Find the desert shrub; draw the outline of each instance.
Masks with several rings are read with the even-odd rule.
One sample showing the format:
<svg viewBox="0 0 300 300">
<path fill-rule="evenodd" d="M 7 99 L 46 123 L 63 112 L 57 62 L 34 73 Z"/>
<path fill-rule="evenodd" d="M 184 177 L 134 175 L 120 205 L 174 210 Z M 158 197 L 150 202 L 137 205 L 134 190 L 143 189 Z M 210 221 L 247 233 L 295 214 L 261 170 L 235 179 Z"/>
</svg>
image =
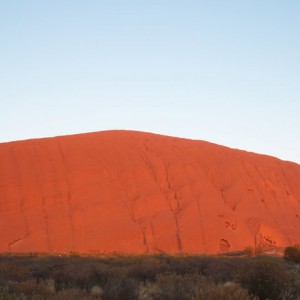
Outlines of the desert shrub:
<svg viewBox="0 0 300 300">
<path fill-rule="evenodd" d="M 91 296 L 84 290 L 79 289 L 75 288 L 70 288 L 72 289 L 67 289 L 60 291 L 55 295 L 50 298 L 48 298 L 46 299 L 53 300 L 71 300 L 69 299 L 76 300 L 89 300 L 96 299 L 92 296 Z"/>
<path fill-rule="evenodd" d="M 9 292 L 9 291 L 7 287 L 0 287 L 0 299 L 3 300 L 29 300 L 29 298 L 24 295 L 17 295 Z"/>
<path fill-rule="evenodd" d="M 157 273 L 168 273 L 172 272 L 178 274 L 189 274 L 187 273 L 193 274 L 195 273 L 202 274 L 207 268 L 215 259 L 215 257 L 208 256 L 204 255 L 182 256 L 156 255 L 160 262 L 160 267 Z"/>
<path fill-rule="evenodd" d="M 236 258 L 213 257 L 212 257 L 204 270 L 203 271 L 203 275 L 210 278 L 212 280 L 217 283 L 226 283 L 224 282 L 232 281 L 235 275 L 237 267 L 238 268 L 239 268 L 246 263 L 246 259 Z"/>
<path fill-rule="evenodd" d="M 92 267 L 91 271 L 92 271 L 90 279 L 90 283 L 92 286 L 97 285 L 103 286 L 107 283 L 109 279 L 115 272 L 115 268 L 112 268 L 101 262 L 99 263 L 95 263 Z M 120 272 L 119 270 L 116 272 Z"/>
<path fill-rule="evenodd" d="M 177 300 L 186 300 L 190 299 L 195 296 L 199 288 L 200 288 L 206 284 L 206 279 L 198 274 L 185 274 L 167 273 L 162 274 L 158 274 L 156 278 L 155 282 L 157 289 L 153 289 L 152 295 L 153 299 Z"/>
<path fill-rule="evenodd" d="M 17 261 L 15 262 L 11 260 L 6 260 L 8 261 L 1 261 L 0 264 L 0 268 L 1 280 L 9 280 L 20 281 L 32 278 L 30 270 L 28 267 L 21 264 Z"/>
<path fill-rule="evenodd" d="M 51 275 L 55 282 L 56 289 L 59 290 L 74 288 L 74 287 L 89 290 L 93 285 L 97 283 L 94 270 L 94 266 L 91 263 L 79 260 L 72 260 L 73 257 L 65 259 L 71 259 L 71 261 L 68 260 L 67 263 L 58 267 L 53 269 Z"/>
<path fill-rule="evenodd" d="M 158 295 L 160 291 L 156 284 L 153 282 L 145 281 L 147 282 L 141 282 L 139 286 L 138 293 L 138 299 L 141 300 L 153 300 L 156 294 L 157 295 Z"/>
<path fill-rule="evenodd" d="M 171 273 L 159 274 L 156 279 L 155 283 L 145 285 L 143 289 L 140 289 L 140 299 L 147 299 L 186 300 L 190 299 L 199 300 L 205 299 L 214 300 L 250 300 L 255 298 L 250 296 L 247 291 L 238 284 L 232 282 L 224 284 L 216 284 L 208 279 L 198 274 L 184 274 L 186 275 Z"/>
<path fill-rule="evenodd" d="M 46 257 L 33 257 L 31 262 L 30 265 L 30 271 L 33 277 L 37 279 L 38 281 L 46 279 L 52 277 L 53 272 L 58 269 L 62 268 L 65 264 L 65 258 L 61 257 L 50 256 Z"/>
<path fill-rule="evenodd" d="M 103 296 L 103 290 L 100 286 L 96 285 L 94 285 L 90 290 L 90 295 L 95 297 L 99 299 Z"/>
<path fill-rule="evenodd" d="M 101 263 L 95 263 L 94 265 L 90 265 L 90 267 L 84 272 L 84 276 L 78 276 L 78 278 L 74 281 L 77 282 L 80 287 L 88 290 L 92 288 L 94 286 L 99 285 L 101 286 L 105 284 L 112 271 L 110 268 L 105 265 Z"/>
<path fill-rule="evenodd" d="M 213 283 L 210 283 L 206 285 L 201 289 L 197 291 L 197 293 L 193 299 L 194 300 L 200 300 L 204 299 L 215 300 L 258 300 L 258 298 L 249 294 L 247 290 L 243 288 L 238 284 L 233 282 L 228 282 L 224 284 L 219 284 L 217 285 Z"/>
<path fill-rule="evenodd" d="M 261 299 L 282 299 L 284 293 L 286 293 L 290 286 L 291 276 L 287 269 L 282 262 L 277 259 L 268 257 L 258 257 L 248 261 L 248 263 L 241 267 L 237 275 L 237 281 L 252 294 L 257 296 Z"/>
<path fill-rule="evenodd" d="M 113 276 L 107 281 L 106 285 L 103 288 L 103 298 L 106 299 L 112 299 L 133 300 L 138 299 L 139 283 L 139 282 L 132 278 L 129 278 L 125 276 Z"/>
<path fill-rule="evenodd" d="M 166 265 L 169 267 L 165 271 L 173 272 L 179 274 L 188 274 L 188 273 L 192 274 L 196 273 L 201 274 L 203 270 L 206 266 L 207 262 L 204 261 L 208 259 L 208 258 L 204 256 L 183 256 L 181 257 L 169 257 L 167 261 L 166 259 Z"/>
<path fill-rule="evenodd" d="M 20 282 L 15 282 L 9 281 L 7 284 L 10 293 L 18 295 L 25 295 L 31 298 L 39 298 L 43 299 L 52 295 L 53 293 L 49 288 L 47 285 L 42 283 L 38 284 L 36 280 L 32 279 L 28 280 L 27 280 Z"/>
<path fill-rule="evenodd" d="M 300 263 L 300 248 L 298 247 L 287 247 L 284 252 L 284 258 L 290 261 L 297 262 L 295 263 Z"/>
<path fill-rule="evenodd" d="M 170 268 L 165 262 L 160 260 L 156 257 L 150 256 L 146 257 L 142 257 L 140 260 L 135 260 L 133 264 L 129 266 L 128 267 L 127 276 L 130 277 L 137 279 L 137 280 L 146 282 L 147 281 L 154 281 L 156 276 L 156 274 L 163 272 Z"/>
<path fill-rule="evenodd" d="M 51 278 L 47 279 L 39 282 L 45 285 L 48 289 L 50 292 L 54 294 L 56 291 L 55 281 Z"/>
<path fill-rule="evenodd" d="M 188 264 L 188 269 L 190 273 L 195 273 L 202 274 L 207 267 L 210 262 L 212 261 L 209 256 L 205 255 L 200 255 L 202 256 L 197 255 L 199 256 L 187 256 L 183 258 Z"/>
<path fill-rule="evenodd" d="M 95 283 L 93 279 L 93 266 L 88 263 L 79 263 L 81 262 L 74 264 L 67 265 L 69 266 L 65 269 L 65 275 L 67 274 L 71 275 L 69 278 L 70 282 L 71 282 L 73 287 L 75 287 L 83 289 L 90 289 Z"/>
<path fill-rule="evenodd" d="M 299 268 L 296 270 L 294 270 L 293 275 L 293 279 L 291 283 L 291 292 L 293 296 L 294 294 L 294 299 L 300 299 L 300 270 Z"/>
</svg>

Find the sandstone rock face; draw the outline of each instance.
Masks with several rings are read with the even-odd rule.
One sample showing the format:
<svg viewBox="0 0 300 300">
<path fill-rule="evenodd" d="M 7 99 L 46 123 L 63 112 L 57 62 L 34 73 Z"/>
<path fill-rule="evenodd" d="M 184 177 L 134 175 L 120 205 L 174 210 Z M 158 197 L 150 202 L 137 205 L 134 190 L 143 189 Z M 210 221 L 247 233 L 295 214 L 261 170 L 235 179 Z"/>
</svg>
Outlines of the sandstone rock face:
<svg viewBox="0 0 300 300">
<path fill-rule="evenodd" d="M 159 252 L 178 253 L 217 253 L 243 249 L 247 246 L 283 246 L 300 244 L 300 165 L 271 157 L 228 148 L 202 141 L 196 141 L 130 131 L 107 131 L 94 133 L 5 143 L 0 144 L 0 252 L 37 252 L 62 253 L 72 251 L 82 253 L 155 253 Z"/>
</svg>

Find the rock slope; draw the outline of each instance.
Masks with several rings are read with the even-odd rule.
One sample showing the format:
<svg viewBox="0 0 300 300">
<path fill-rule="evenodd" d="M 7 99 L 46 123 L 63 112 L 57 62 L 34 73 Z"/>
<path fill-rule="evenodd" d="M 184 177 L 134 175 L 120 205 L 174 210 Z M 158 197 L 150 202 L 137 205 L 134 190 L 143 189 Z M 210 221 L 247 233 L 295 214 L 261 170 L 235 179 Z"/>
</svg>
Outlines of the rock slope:
<svg viewBox="0 0 300 300">
<path fill-rule="evenodd" d="M 89 253 L 156 253 L 160 252 L 175 253 L 214 253 L 238 250 L 248 246 L 277 247 L 300 244 L 300 165 L 271 157 L 228 148 L 203 141 L 197 141 L 131 131 L 107 131 L 84 134 L 4 143 L 0 144 L 0 252 L 37 252 L 60 253 L 70 252 Z"/>
</svg>

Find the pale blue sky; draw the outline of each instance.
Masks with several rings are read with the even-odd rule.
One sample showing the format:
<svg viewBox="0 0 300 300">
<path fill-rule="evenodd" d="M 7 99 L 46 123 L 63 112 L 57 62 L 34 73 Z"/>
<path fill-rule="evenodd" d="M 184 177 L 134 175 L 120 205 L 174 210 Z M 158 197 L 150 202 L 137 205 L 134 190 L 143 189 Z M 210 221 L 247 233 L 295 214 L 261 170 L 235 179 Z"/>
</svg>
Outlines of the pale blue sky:
<svg viewBox="0 0 300 300">
<path fill-rule="evenodd" d="M 206 140 L 236 148 L 273 155 L 286 160 L 300 161 L 300 1 L 284 0 L 205 0 L 148 0 L 96 0 L 25 0 L 0 0 L 0 142 L 4 141 L 114 129 L 126 129 L 146 131 L 189 138 Z"/>
</svg>

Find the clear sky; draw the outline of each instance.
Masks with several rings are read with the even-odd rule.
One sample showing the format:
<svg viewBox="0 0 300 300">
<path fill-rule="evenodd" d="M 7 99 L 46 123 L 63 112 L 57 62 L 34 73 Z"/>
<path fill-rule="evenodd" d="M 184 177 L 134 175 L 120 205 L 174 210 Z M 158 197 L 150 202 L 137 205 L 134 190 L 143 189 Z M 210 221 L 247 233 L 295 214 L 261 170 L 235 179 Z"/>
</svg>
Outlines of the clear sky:
<svg viewBox="0 0 300 300">
<path fill-rule="evenodd" d="M 300 0 L 293 0 L 180 0 L 44 0 L 0 0 L 0 142 L 4 141 L 115 129 L 125 129 L 138 130 L 209 141 L 240 149 L 268 154 L 300 163 Z"/>
</svg>

